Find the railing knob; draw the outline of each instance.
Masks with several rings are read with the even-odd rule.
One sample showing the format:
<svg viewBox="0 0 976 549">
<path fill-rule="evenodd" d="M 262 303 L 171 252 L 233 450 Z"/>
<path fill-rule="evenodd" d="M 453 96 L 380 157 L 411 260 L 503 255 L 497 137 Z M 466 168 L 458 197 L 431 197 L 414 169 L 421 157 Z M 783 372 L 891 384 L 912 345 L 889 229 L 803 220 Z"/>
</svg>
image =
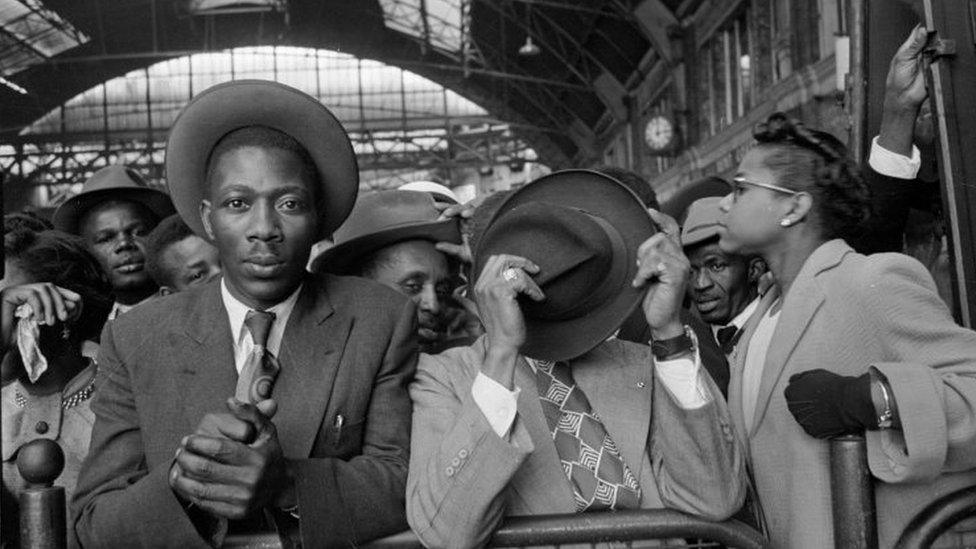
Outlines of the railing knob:
<svg viewBox="0 0 976 549">
<path fill-rule="evenodd" d="M 64 452 L 56 442 L 48 439 L 36 439 L 24 445 L 19 449 L 17 459 L 17 467 L 21 476 L 30 487 L 42 488 L 52 486 L 54 482 L 61 474 L 64 468 L 65 462 Z"/>
</svg>

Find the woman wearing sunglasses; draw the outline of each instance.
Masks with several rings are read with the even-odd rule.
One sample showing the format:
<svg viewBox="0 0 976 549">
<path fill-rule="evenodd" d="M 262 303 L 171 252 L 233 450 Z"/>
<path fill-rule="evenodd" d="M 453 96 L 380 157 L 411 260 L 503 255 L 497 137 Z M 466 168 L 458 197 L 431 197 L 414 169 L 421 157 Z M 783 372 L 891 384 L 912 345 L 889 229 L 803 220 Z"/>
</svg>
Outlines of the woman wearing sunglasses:
<svg viewBox="0 0 976 549">
<path fill-rule="evenodd" d="M 757 488 L 774 547 L 829 547 L 833 545 L 828 439 L 842 434 L 867 434 L 869 462 L 876 486 L 880 547 L 890 547 L 913 514 L 941 494 L 976 482 L 976 332 L 957 326 L 937 293 L 932 278 L 920 263 L 902 254 L 860 255 L 846 243 L 866 221 L 870 211 L 868 189 L 843 144 L 829 134 L 808 129 L 777 112 L 756 130 L 757 144 L 747 152 L 721 206 L 727 217 L 720 245 L 725 251 L 763 256 L 779 285 L 765 295 L 759 312 L 750 320 L 732 357 L 729 404 L 741 438 L 750 455 Z"/>
</svg>

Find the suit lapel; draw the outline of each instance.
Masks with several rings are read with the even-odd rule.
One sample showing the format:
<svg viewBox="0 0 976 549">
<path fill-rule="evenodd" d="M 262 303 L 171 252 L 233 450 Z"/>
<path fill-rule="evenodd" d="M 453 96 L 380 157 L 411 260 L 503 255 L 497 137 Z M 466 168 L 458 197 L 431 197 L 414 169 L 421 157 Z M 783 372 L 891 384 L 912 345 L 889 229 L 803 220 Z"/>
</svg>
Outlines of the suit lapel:
<svg viewBox="0 0 976 549">
<path fill-rule="evenodd" d="M 818 274 L 837 265 L 851 248 L 841 240 L 833 240 L 822 245 L 811 254 L 798 274 L 782 303 L 782 311 L 771 341 L 764 363 L 753 422 L 749 431 L 750 437 L 755 433 L 765 414 L 772 396 L 773 390 L 777 386 L 790 357 L 826 297 L 815 278 Z"/>
<path fill-rule="evenodd" d="M 563 470 L 545 418 L 540 405 L 534 371 L 521 355 L 516 368 L 516 386 L 521 388 L 517 401 L 518 417 L 527 430 L 535 447 L 534 451 L 519 470 L 510 486 L 526 504 L 530 514 L 575 513 L 575 503 L 572 488 Z"/>
<path fill-rule="evenodd" d="M 742 327 L 742 333 L 729 358 L 730 374 L 729 397 L 729 407 L 737 435 L 742 443 L 746 444 L 745 435 L 749 432 L 745 423 L 742 402 L 742 384 L 745 359 L 751 339 L 761 319 L 780 295 L 778 287 L 773 286 L 762 296 L 758 308 Z"/>
<path fill-rule="evenodd" d="M 192 432 L 206 413 L 226 411 L 226 400 L 234 396 L 237 380 L 233 349 L 233 340 L 227 315 L 221 296 L 219 282 L 209 283 L 202 293 L 200 305 L 193 308 L 185 325 L 185 343 L 171 346 L 178 376 L 179 394 L 183 399 L 183 410 Z"/>
<path fill-rule="evenodd" d="M 630 357 L 614 352 L 622 349 L 611 347 L 612 343 L 604 343 L 579 359 L 572 361 L 572 370 L 574 378 L 620 451 L 621 457 L 635 475 L 639 475 L 643 455 L 646 451 L 651 419 L 651 392 L 653 386 L 651 360 L 649 351 L 646 362 L 637 357 Z"/>
<path fill-rule="evenodd" d="M 353 321 L 351 317 L 334 310 L 320 279 L 308 277 L 286 325 L 279 354 L 281 372 L 276 382 L 273 394 L 279 408 L 274 420 L 285 457 L 304 458 L 309 456 L 331 396 L 345 346 Z"/>
</svg>

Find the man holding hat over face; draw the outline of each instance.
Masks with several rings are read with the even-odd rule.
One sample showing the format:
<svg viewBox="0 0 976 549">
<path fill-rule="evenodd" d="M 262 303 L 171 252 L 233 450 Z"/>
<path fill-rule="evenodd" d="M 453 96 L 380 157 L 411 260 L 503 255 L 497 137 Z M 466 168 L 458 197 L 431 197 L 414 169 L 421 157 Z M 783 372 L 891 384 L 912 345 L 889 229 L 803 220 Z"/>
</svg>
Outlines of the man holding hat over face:
<svg viewBox="0 0 976 549">
<path fill-rule="evenodd" d="M 676 244 L 655 226 L 637 197 L 616 180 L 592 171 L 570 170 L 544 176 L 507 196 L 473 240 L 476 299 L 487 334 L 469 347 L 450 349 L 437 356 L 422 355 L 411 393 L 414 404 L 412 449 L 406 511 L 412 528 L 428 547 L 471 547 L 485 545 L 504 516 L 667 507 L 721 521 L 741 507 L 745 493 L 745 471 L 723 399 L 711 379 L 701 371 L 695 340 L 678 318 L 690 267 Z M 637 304 L 641 304 L 656 341 L 649 347 L 608 338 Z"/>
<path fill-rule="evenodd" d="M 52 220 L 56 229 L 83 237 L 92 253 L 97 259 L 110 280 L 116 301 L 109 315 L 109 321 L 152 296 L 157 288 L 146 267 L 146 237 L 159 221 L 174 213 L 173 205 L 166 193 L 149 187 L 136 171 L 120 165 L 112 165 L 96 171 L 84 184 L 81 192 L 64 202 L 55 212 Z"/>
<path fill-rule="evenodd" d="M 453 305 L 452 293 L 460 282 L 460 269 L 458 263 L 434 247 L 437 242 L 462 243 L 458 218 L 439 220 L 440 212 L 435 205 L 435 199 L 427 192 L 388 190 L 371 193 L 360 197 L 347 220 L 334 234 L 335 245 L 311 262 L 313 272 L 361 276 L 388 286 L 411 298 L 417 306 L 418 323 L 417 334 L 421 351 L 434 354 L 452 345 L 447 313 Z M 470 340 L 453 344 L 469 344 Z"/>
<path fill-rule="evenodd" d="M 299 536 L 307 547 L 350 546 L 402 530 L 411 405 L 405 389 L 415 370 L 414 307 L 405 297 L 383 286 L 359 278 L 309 275 L 305 270 L 312 243 L 330 235 L 350 213 L 358 191 L 358 172 L 351 144 L 339 122 L 317 100 L 297 90 L 274 82 L 243 80 L 214 86 L 193 98 L 174 123 L 168 141 L 166 163 L 168 182 L 177 210 L 193 230 L 216 245 L 223 269 L 221 276 L 207 284 L 163 297 L 127 314 L 105 330 L 101 341 L 99 393 L 91 406 L 95 416 L 91 447 L 73 500 L 77 535 L 83 546 L 203 547 L 222 544 L 226 535 L 274 527 L 288 542 Z"/>
</svg>

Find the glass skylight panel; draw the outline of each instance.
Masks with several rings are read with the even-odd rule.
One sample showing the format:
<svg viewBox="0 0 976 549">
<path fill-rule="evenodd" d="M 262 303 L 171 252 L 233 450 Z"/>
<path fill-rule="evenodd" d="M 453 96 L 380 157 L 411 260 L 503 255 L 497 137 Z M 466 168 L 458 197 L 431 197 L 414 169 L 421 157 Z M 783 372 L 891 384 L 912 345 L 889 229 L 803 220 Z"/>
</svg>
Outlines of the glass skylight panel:
<svg viewBox="0 0 976 549">
<path fill-rule="evenodd" d="M 40 0 L 0 0 L 0 75 L 10 76 L 46 59 L 87 42 L 89 38 L 77 30 L 68 22 L 54 12 L 47 9 Z"/>
</svg>

